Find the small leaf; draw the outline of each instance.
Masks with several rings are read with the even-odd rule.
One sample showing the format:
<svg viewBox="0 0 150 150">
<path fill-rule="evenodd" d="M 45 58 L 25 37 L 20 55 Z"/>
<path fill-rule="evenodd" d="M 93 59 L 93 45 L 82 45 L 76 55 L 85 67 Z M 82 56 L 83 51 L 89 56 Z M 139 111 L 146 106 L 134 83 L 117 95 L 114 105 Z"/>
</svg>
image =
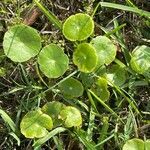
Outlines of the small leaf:
<svg viewBox="0 0 150 150">
<path fill-rule="evenodd" d="M 79 44 L 76 49 L 73 55 L 73 60 L 74 64 L 78 66 L 78 69 L 82 72 L 88 73 L 92 72 L 95 68 L 97 64 L 97 56 L 95 48 L 90 44 L 86 43 L 81 43 L 83 44 Z"/>
<path fill-rule="evenodd" d="M 117 48 L 116 47 L 110 39 L 105 36 L 99 36 L 97 37 L 92 39 L 91 44 L 95 47 L 98 57 L 98 64 L 97 62 L 98 67 L 105 64 L 107 65 L 109 64 L 115 59 L 116 55 Z"/>
<path fill-rule="evenodd" d="M 133 70 L 140 74 L 145 74 L 150 75 L 150 47 L 143 45 L 142 46 L 138 46 L 134 49 L 132 53 L 132 57 L 131 59 L 130 64 Z"/>
<path fill-rule="evenodd" d="M 68 68 L 69 60 L 66 54 L 64 54 L 64 53 L 61 47 L 60 47 L 55 44 L 51 44 L 49 45 L 44 47 L 40 53 L 38 58 L 38 62 L 40 67 L 40 69 L 44 74 L 45 75 L 50 78 L 57 78 L 65 73 L 65 72 Z"/>
<path fill-rule="evenodd" d="M 62 110 L 59 115 L 60 115 L 60 120 L 61 118 L 64 122 L 64 125 L 69 128 L 74 126 L 75 127 L 81 126 L 82 122 L 82 117 L 80 112 L 77 108 L 70 106 L 68 106 Z"/>
<path fill-rule="evenodd" d="M 66 38 L 71 41 L 77 41 L 75 40 L 81 41 L 86 39 L 87 38 L 93 33 L 94 29 L 94 22 L 90 16 L 86 14 L 80 13 L 73 15 L 68 18 L 63 25 L 63 33 Z"/>
<path fill-rule="evenodd" d="M 59 85 L 59 86 L 61 90 L 64 95 L 65 96 L 69 98 L 77 97 L 82 96 L 83 92 L 83 87 L 80 81 L 77 80 L 73 78 L 70 78 L 66 80 Z"/>
<path fill-rule="evenodd" d="M 116 64 L 116 65 L 111 66 L 107 71 L 107 74 L 105 75 L 107 79 L 108 80 L 117 86 L 120 86 L 124 84 L 126 80 L 126 72 L 125 68 L 123 68 Z"/>
<path fill-rule="evenodd" d="M 104 102 L 108 100 L 110 95 L 110 93 L 108 89 L 107 82 L 107 80 L 101 77 L 100 76 L 97 82 L 98 87 L 96 88 L 96 92 L 100 99 L 104 101 Z"/>
<path fill-rule="evenodd" d="M 123 147 L 123 150 L 145 150 L 144 145 L 144 141 L 143 140 L 134 138 L 135 139 L 128 140 Z"/>
<path fill-rule="evenodd" d="M 66 106 L 62 103 L 55 101 L 51 102 L 49 102 L 44 105 L 41 110 L 42 110 L 42 112 L 50 116 L 53 120 L 54 127 L 55 127 L 61 124 L 61 121 L 58 117 L 59 114 L 61 110 L 65 108 Z"/>
<path fill-rule="evenodd" d="M 45 114 L 39 109 L 37 110 L 28 112 L 23 118 L 20 125 L 21 131 L 22 134 L 27 138 L 40 138 L 45 136 L 48 132 L 48 130 L 51 130 L 53 126 L 53 123 L 51 117 L 46 114 Z"/>
<path fill-rule="evenodd" d="M 5 33 L 4 37 L 3 46 L 5 55 L 11 59 L 12 61 L 17 62 L 24 62 L 28 60 L 32 57 L 36 56 L 39 52 L 41 48 L 41 39 L 37 31 L 34 29 L 28 26 L 21 24 L 23 25 L 16 25 L 12 27 Z"/>
</svg>

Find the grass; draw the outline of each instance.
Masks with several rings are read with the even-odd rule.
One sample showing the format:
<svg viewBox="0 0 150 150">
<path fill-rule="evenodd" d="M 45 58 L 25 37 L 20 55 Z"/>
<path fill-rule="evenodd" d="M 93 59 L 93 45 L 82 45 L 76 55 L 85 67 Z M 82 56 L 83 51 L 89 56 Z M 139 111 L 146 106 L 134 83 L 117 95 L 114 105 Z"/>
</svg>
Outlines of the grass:
<svg viewBox="0 0 150 150">
<path fill-rule="evenodd" d="M 104 150 L 122 149 L 122 147 L 126 141 L 135 137 L 143 139 L 150 139 L 149 129 L 150 117 L 150 97 L 149 78 L 134 72 L 130 67 L 131 51 L 138 45 L 145 45 L 150 46 L 150 34 L 149 30 L 150 26 L 150 11 L 147 6 L 149 2 L 140 2 L 128 0 L 124 1 L 125 2 L 119 1 L 99 2 L 95 0 L 91 1 L 73 1 L 73 0 L 61 2 L 61 1 L 40 1 L 35 0 L 31 3 L 24 0 L 23 2 L 7 0 L 0 2 L 0 117 L 0 149 L 29 149 L 33 147 L 35 149 L 69 149 L 82 149 L 95 150 L 99 149 Z M 127 73 L 126 83 L 120 87 L 109 82 L 110 97 L 108 102 L 104 102 L 99 97 L 91 88 L 90 81 L 97 80 L 95 74 L 90 74 L 86 83 L 84 83 L 81 74 L 72 63 L 69 64 L 70 68 L 63 76 L 56 79 L 48 79 L 41 73 L 35 60 L 33 59 L 27 62 L 18 64 L 11 61 L 4 55 L 2 44 L 4 34 L 10 26 L 23 22 L 30 9 L 31 11 L 31 19 L 34 18 L 34 21 L 30 25 L 40 32 L 43 46 L 52 42 L 64 46 L 65 52 L 71 60 L 71 55 L 73 52 L 74 45 L 63 37 L 61 31 L 64 20 L 70 15 L 79 12 L 88 12 L 93 18 L 95 22 L 95 35 L 105 35 L 112 40 L 116 44 L 118 49 L 116 60 L 111 64 L 117 64 L 125 68 Z M 82 114 L 83 120 L 82 128 L 73 129 L 73 128 L 58 127 L 51 131 L 44 137 L 40 139 L 26 139 L 20 132 L 20 122 L 24 115 L 28 112 L 42 106 L 47 102 L 54 101 L 52 100 L 63 102 L 64 104 L 73 106 L 79 109 Z M 72 76 L 73 77 L 83 82 L 85 89 L 83 96 L 71 99 L 63 96 L 59 90 L 58 85 Z M 38 9 L 42 11 L 34 17 L 34 12 Z M 1 72 L 2 66 L 5 69 Z"/>
</svg>

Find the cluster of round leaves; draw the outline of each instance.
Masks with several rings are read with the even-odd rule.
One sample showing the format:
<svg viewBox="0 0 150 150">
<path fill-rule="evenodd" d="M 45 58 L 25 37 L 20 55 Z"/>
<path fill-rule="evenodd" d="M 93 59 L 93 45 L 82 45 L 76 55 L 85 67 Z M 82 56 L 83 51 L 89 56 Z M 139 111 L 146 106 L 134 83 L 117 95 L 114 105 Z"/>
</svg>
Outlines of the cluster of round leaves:
<svg viewBox="0 0 150 150">
<path fill-rule="evenodd" d="M 4 37 L 3 46 L 5 54 L 8 57 L 13 61 L 16 62 L 24 62 L 37 55 L 38 55 L 38 61 L 40 69 L 47 77 L 52 78 L 56 78 L 64 74 L 65 72 L 68 68 L 69 61 L 68 56 L 64 53 L 62 48 L 55 44 L 50 44 L 46 46 L 43 48 L 41 46 L 41 40 L 39 35 L 37 31 L 34 29 L 28 26 L 22 24 L 20 25 L 16 25 L 12 27 L 5 33 Z"/>
<path fill-rule="evenodd" d="M 16 25 L 12 27 L 5 33 L 4 37 L 3 46 L 5 55 L 13 61 L 16 62 L 24 62 L 36 56 L 38 61 L 39 67 L 43 74 L 49 78 L 57 78 L 61 76 L 65 73 L 68 68 L 69 64 L 69 58 L 64 52 L 62 48 L 55 44 L 50 44 L 42 48 L 41 39 L 37 31 L 30 27 L 22 24 L 20 25 Z M 63 26 L 62 31 L 65 38 L 71 41 L 78 41 L 75 43 L 80 43 L 76 47 L 73 53 L 73 62 L 78 68 L 78 70 L 84 73 L 90 73 L 94 71 L 101 66 L 108 65 L 115 59 L 116 55 L 117 48 L 110 39 L 105 36 L 98 36 L 92 39 L 89 43 L 84 41 L 93 34 L 94 30 L 94 21 L 88 14 L 79 13 L 69 17 L 64 23 Z M 27 137 L 31 138 L 44 136 L 53 126 L 58 125 L 62 120 L 66 127 L 70 127 L 75 126 L 74 123 L 78 126 L 82 124 L 82 119 L 79 111 L 74 108 L 69 106 L 67 107 L 62 104 L 50 103 L 41 108 L 35 111 L 32 111 L 26 114 L 21 123 L 21 132 Z M 132 55 L 130 63 L 131 68 L 138 73 L 142 74 L 146 74 L 150 75 L 150 47 L 144 46 L 137 47 L 131 54 Z M 125 80 L 125 75 L 124 68 L 121 68 L 116 65 L 112 65 L 111 69 L 105 74 L 105 78 L 98 78 L 97 85 L 100 91 L 104 91 L 101 95 L 101 99 L 105 101 L 108 99 L 110 94 L 107 87 L 107 83 L 106 79 L 115 84 L 119 86 L 123 84 Z M 73 78 L 69 78 L 58 86 L 66 98 L 72 98 L 81 96 L 83 93 L 83 87 L 81 83 L 77 80 Z M 58 120 L 53 121 L 57 115 Z M 53 112 L 52 106 L 56 108 Z M 78 117 L 73 117 L 75 113 Z M 57 108 L 62 111 L 57 111 Z M 30 130 L 34 128 L 34 131 Z M 70 118 L 75 119 L 71 120 Z"/>
<path fill-rule="evenodd" d="M 28 26 L 22 24 L 20 25 L 16 25 L 12 27 L 5 33 L 4 38 L 3 45 L 4 51 L 7 57 L 9 57 L 12 61 L 17 62 L 24 62 L 37 55 L 38 55 L 38 61 L 40 69 L 47 77 L 52 78 L 57 78 L 65 73 L 68 68 L 69 62 L 68 56 L 64 52 L 62 48 L 55 44 L 51 44 L 46 46 L 42 49 L 41 42 L 41 38 L 36 30 Z M 73 56 L 73 61 L 75 65 L 77 65 L 78 69 L 82 72 L 89 73 L 96 69 L 100 66 L 104 65 L 108 65 L 115 59 L 117 48 L 110 39 L 104 36 L 99 36 L 92 39 L 90 43 L 82 42 L 92 35 L 94 31 L 94 23 L 93 19 L 88 14 L 79 13 L 69 17 L 64 23 L 62 30 L 63 34 L 68 40 L 73 41 L 82 41 L 77 46 L 74 51 Z M 149 74 L 150 63 L 149 59 L 150 53 L 150 48 L 144 45 L 135 48 L 131 55 L 132 55 L 130 63 L 132 69 L 141 74 Z"/>
<path fill-rule="evenodd" d="M 82 72 L 89 73 L 93 71 L 96 68 L 100 66 L 105 64 L 107 65 L 111 63 L 115 58 L 116 54 L 116 48 L 112 41 L 107 38 L 108 37 L 103 36 L 99 36 L 97 37 L 92 39 L 90 43 L 86 43 L 84 42 L 78 45 L 75 50 L 73 54 L 73 60 L 74 64 L 78 66 L 78 69 Z M 68 18 L 65 22 L 63 26 L 63 33 L 66 38 L 71 41 L 82 41 L 88 38 L 93 33 L 94 29 L 94 22 L 92 18 L 86 14 L 84 14 L 78 13 L 80 14 L 73 15 Z"/>
<path fill-rule="evenodd" d="M 52 78 L 57 78 L 65 73 L 68 68 L 69 62 L 68 56 L 64 52 L 62 48 L 55 44 L 46 45 L 43 49 L 41 46 L 41 40 L 38 32 L 34 29 L 28 26 L 22 24 L 20 25 L 16 25 L 12 27 L 5 33 L 3 45 L 4 51 L 7 57 L 9 57 L 12 61 L 17 62 L 24 62 L 37 55 L 38 55 L 38 62 L 40 69 L 47 77 Z M 91 72 L 98 66 L 106 64 L 107 65 L 111 63 L 115 58 L 116 52 L 116 48 L 112 42 L 107 37 L 103 36 L 98 36 L 100 37 L 93 38 L 91 42 L 89 43 L 84 42 L 80 42 L 75 49 L 73 55 L 73 61 L 75 65 L 77 65 L 78 69 L 82 72 L 89 73 Z M 85 40 L 93 34 L 94 30 L 94 21 L 88 14 L 79 13 L 69 17 L 64 23 L 62 31 L 64 35 L 68 40 L 73 41 L 81 41 Z"/>
<path fill-rule="evenodd" d="M 80 112 L 77 108 L 70 106 L 66 106 L 62 103 L 55 101 L 51 102 L 49 102 L 45 104 L 42 108 L 38 108 L 38 109 L 33 111 L 29 111 L 23 118 L 20 125 L 21 133 L 27 138 L 40 138 L 45 136 L 49 131 L 50 130 L 58 126 L 62 125 L 66 127 L 66 128 L 75 127 L 80 127 L 82 124 L 82 117 Z"/>
</svg>

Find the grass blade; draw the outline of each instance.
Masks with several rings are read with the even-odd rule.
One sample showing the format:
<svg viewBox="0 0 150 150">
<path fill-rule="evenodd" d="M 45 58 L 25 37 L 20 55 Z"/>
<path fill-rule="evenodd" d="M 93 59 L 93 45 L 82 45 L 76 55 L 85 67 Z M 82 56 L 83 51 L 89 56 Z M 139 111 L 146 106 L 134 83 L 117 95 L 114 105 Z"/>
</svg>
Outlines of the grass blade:
<svg viewBox="0 0 150 150">
<path fill-rule="evenodd" d="M 87 91 L 87 94 L 90 102 L 94 110 L 98 115 L 99 113 L 97 109 L 96 105 L 89 91 Z"/>
<path fill-rule="evenodd" d="M 99 143 L 95 146 L 96 148 L 103 144 L 109 140 L 114 137 L 114 133 L 111 135 L 100 143 Z"/>
<path fill-rule="evenodd" d="M 66 131 L 66 129 L 62 127 L 59 127 L 55 129 L 48 133 L 45 137 L 41 138 L 34 142 L 33 146 L 36 148 L 38 148 L 39 147 L 51 138 L 57 134 L 62 132 Z"/>
<path fill-rule="evenodd" d="M 33 0 L 34 2 L 43 13 L 48 19 L 48 20 L 54 24 L 57 28 L 61 30 L 62 28 L 62 24 L 60 20 L 50 11 L 45 8 L 40 2 L 37 1 L 39 0 Z"/>
<path fill-rule="evenodd" d="M 100 136 L 98 140 L 98 143 L 101 143 L 103 144 L 100 144 L 98 147 L 99 150 L 103 150 L 103 147 L 104 143 L 101 142 L 103 142 L 107 136 L 107 132 L 109 127 L 109 121 L 108 123 L 109 119 L 108 117 L 103 117 L 102 121 L 103 123 L 103 124 L 102 128 L 100 132 Z"/>
<path fill-rule="evenodd" d="M 118 91 L 118 93 L 120 93 L 128 102 L 131 107 L 132 108 L 135 110 L 136 113 L 138 114 L 141 115 L 140 111 L 138 109 L 136 105 L 136 104 L 133 98 L 132 100 L 130 99 L 131 97 L 130 98 L 125 95 L 129 93 L 126 92 L 126 94 L 124 93 L 125 92 L 125 90 L 121 89 L 117 86 L 108 80 L 107 80 L 109 83 L 112 84 L 114 88 L 116 89 L 116 91 Z M 124 92 L 123 91 L 124 91 Z"/>
<path fill-rule="evenodd" d="M 21 142 L 17 135 L 13 132 L 9 133 L 9 135 L 11 135 L 17 142 L 17 144 L 19 147 Z"/>
<path fill-rule="evenodd" d="M 95 147 L 95 143 L 93 142 L 88 141 L 86 138 L 86 136 L 83 130 L 79 129 L 81 130 L 78 130 L 74 131 L 74 133 L 79 140 L 81 141 L 86 148 L 88 150 L 96 150 Z"/>
<path fill-rule="evenodd" d="M 131 7 L 123 5 L 113 3 L 105 2 L 100 2 L 100 3 L 102 7 L 106 7 L 118 9 L 122 10 L 136 13 L 140 15 L 140 16 L 144 16 L 150 18 L 150 12 L 146 11 L 133 7 Z"/>
<path fill-rule="evenodd" d="M 95 113 L 94 115 L 93 110 L 91 106 L 90 113 L 89 120 L 87 132 L 87 137 L 85 138 L 89 141 L 92 141 L 93 131 L 95 123 L 94 124 L 95 118 Z"/>
<path fill-rule="evenodd" d="M 56 146 L 58 150 L 63 150 L 63 144 L 61 140 L 56 136 L 53 136 L 53 139 Z"/>
<path fill-rule="evenodd" d="M 100 101 L 101 105 L 103 105 L 106 109 L 108 111 L 113 115 L 118 118 L 120 118 L 117 114 L 117 113 L 112 110 L 108 105 L 103 102 L 104 101 L 100 99 L 95 93 L 90 90 L 88 90 L 98 101 L 99 103 Z"/>
<path fill-rule="evenodd" d="M 7 124 L 8 122 L 8 124 L 14 133 L 15 132 L 17 131 L 17 128 L 15 124 L 12 120 L 7 114 L 6 112 L 5 114 L 5 110 L 4 112 L 1 108 L 0 110 L 0 114 L 3 119 Z"/>
</svg>

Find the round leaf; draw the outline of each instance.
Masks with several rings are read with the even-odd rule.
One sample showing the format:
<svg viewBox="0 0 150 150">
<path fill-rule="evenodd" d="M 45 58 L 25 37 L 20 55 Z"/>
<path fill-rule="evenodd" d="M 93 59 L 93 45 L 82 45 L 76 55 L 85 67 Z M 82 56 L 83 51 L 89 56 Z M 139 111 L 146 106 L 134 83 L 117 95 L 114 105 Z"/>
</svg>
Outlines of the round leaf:
<svg viewBox="0 0 150 150">
<path fill-rule="evenodd" d="M 118 65 L 114 65 L 112 66 L 110 67 L 112 68 L 109 68 L 106 75 L 105 75 L 107 79 L 108 80 L 112 83 L 118 86 L 120 86 L 124 84 L 126 80 L 126 72 L 125 68 L 123 68 Z"/>
<path fill-rule="evenodd" d="M 55 127 L 61 124 L 61 122 L 59 118 L 58 117 L 59 114 L 61 110 L 65 108 L 66 106 L 62 103 L 55 101 L 51 102 L 49 102 L 44 105 L 41 110 L 42 110 L 42 112 L 50 116 L 53 120 L 54 127 Z"/>
<path fill-rule="evenodd" d="M 109 64 L 115 59 L 116 55 L 117 48 L 116 47 L 110 39 L 105 36 L 99 36 L 97 37 L 92 39 L 91 44 L 95 47 L 98 57 L 98 64 L 97 62 L 98 67 L 104 64 L 108 65 Z"/>
<path fill-rule="evenodd" d="M 82 117 L 80 111 L 76 108 L 71 106 L 67 106 L 67 107 L 63 109 L 60 113 L 60 118 L 64 121 L 64 125 L 69 128 L 74 126 L 75 127 L 81 126 L 82 122 Z"/>
<path fill-rule="evenodd" d="M 133 70 L 140 74 L 146 74 L 150 75 L 150 47 L 143 45 L 141 46 L 139 46 L 134 49 L 132 53 L 132 57 L 130 63 L 131 66 Z"/>
<path fill-rule="evenodd" d="M 41 40 L 39 35 L 37 31 L 34 29 L 28 26 L 24 25 L 16 25 L 12 27 L 5 33 L 4 37 L 3 46 L 5 55 L 11 59 L 12 61 L 17 62 L 23 62 L 28 60 L 32 57 L 36 56 L 39 52 L 41 48 Z"/>
<path fill-rule="evenodd" d="M 133 138 L 135 139 L 128 140 L 123 147 L 123 150 L 144 150 L 144 141 L 139 139 Z"/>
<path fill-rule="evenodd" d="M 40 69 L 47 77 L 52 78 L 57 78 L 65 73 L 65 72 L 68 68 L 69 60 L 66 54 L 65 55 L 62 49 L 62 48 L 55 44 L 51 44 L 43 48 L 39 55 L 38 60 L 38 64 L 39 62 Z"/>
<path fill-rule="evenodd" d="M 75 40 L 81 41 L 86 39 L 87 38 L 93 33 L 94 29 L 94 22 L 90 16 L 86 14 L 78 13 L 78 14 L 70 16 L 65 22 L 63 25 L 63 33 L 66 38 L 71 41 L 77 41 Z"/>
<path fill-rule="evenodd" d="M 97 56 L 95 48 L 90 44 L 86 43 L 81 43 L 83 44 L 79 44 L 77 47 L 77 48 L 73 54 L 73 60 L 74 64 L 78 66 L 78 69 L 82 72 L 88 73 L 92 72 L 95 68 L 97 64 Z"/>
<path fill-rule="evenodd" d="M 66 80 L 59 85 L 60 88 L 62 92 L 65 96 L 70 98 L 74 97 L 78 97 L 82 95 L 83 93 L 83 87 L 80 81 L 77 80 L 73 78 L 70 78 Z"/>
<path fill-rule="evenodd" d="M 51 117 L 45 114 L 39 109 L 35 111 L 31 111 L 26 114 L 23 118 L 20 125 L 21 131 L 22 134 L 27 138 L 40 138 L 45 136 L 48 132 L 47 130 L 51 130 L 53 126 L 53 123 Z"/>
</svg>

